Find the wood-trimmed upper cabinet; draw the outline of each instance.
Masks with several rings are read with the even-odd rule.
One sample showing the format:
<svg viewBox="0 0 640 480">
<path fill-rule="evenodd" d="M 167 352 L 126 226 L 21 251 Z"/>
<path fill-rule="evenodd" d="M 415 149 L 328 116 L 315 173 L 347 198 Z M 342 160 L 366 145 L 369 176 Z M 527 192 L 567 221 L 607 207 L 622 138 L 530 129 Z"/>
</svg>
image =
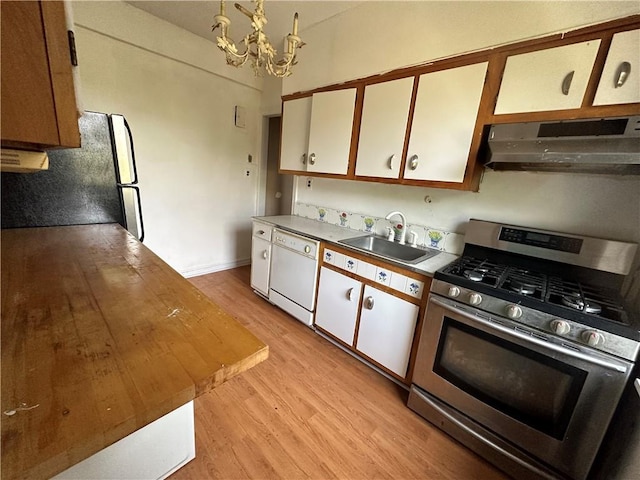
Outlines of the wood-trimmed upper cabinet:
<svg viewBox="0 0 640 480">
<path fill-rule="evenodd" d="M 576 109 L 581 107 L 600 44 L 600 39 L 509 56 L 507 60 L 495 108 L 495 114 L 505 114 L 557 110 Z"/>
<path fill-rule="evenodd" d="M 425 74 L 419 77 L 418 90 L 415 105 L 403 179 L 444 182 L 463 182 L 483 90 L 488 62 L 483 62 Z"/>
<path fill-rule="evenodd" d="M 314 94 L 312 98 L 308 153 L 307 158 L 307 172 L 346 175 L 348 171 L 356 96 L 356 88 L 345 89 L 318 93 Z"/>
<path fill-rule="evenodd" d="M 280 171 L 309 172 L 327 174 L 346 175 L 348 170 L 356 96 L 356 88 L 346 89 L 315 93 L 311 96 L 290 100 L 283 102 L 283 111 L 280 166 Z"/>
<path fill-rule="evenodd" d="M 382 178 L 399 178 L 407 125 L 411 104 L 414 76 L 396 80 L 368 85 L 364 88 L 364 99 L 356 164 L 355 176 L 364 176 Z"/>
<path fill-rule="evenodd" d="M 311 113 L 311 107 L 312 97 L 310 96 L 283 102 L 282 130 L 281 137 L 280 170 L 295 171 L 306 171 L 306 161 L 309 136 L 309 125 Z"/>
<path fill-rule="evenodd" d="M 640 29 L 614 33 L 594 100 L 593 105 L 608 105 L 632 103 L 640 103 Z"/>
<path fill-rule="evenodd" d="M 36 2 L 1 2 L 1 96 L 2 112 L 1 127 L 2 147 L 42 149 L 57 147 L 80 147 L 80 139 L 77 110 L 64 7 L 64 3 L 57 1 Z"/>
</svg>

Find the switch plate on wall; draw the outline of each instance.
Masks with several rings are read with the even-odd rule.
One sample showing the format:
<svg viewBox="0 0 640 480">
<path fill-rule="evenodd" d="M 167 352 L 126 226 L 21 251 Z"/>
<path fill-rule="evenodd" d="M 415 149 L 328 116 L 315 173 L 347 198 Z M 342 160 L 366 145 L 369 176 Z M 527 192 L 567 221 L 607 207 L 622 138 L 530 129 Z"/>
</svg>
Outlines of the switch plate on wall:
<svg viewBox="0 0 640 480">
<path fill-rule="evenodd" d="M 245 112 L 245 108 L 240 106 L 236 106 L 235 109 L 235 117 L 234 115 L 235 126 L 239 128 L 245 128 L 245 120 L 246 116 Z"/>
</svg>

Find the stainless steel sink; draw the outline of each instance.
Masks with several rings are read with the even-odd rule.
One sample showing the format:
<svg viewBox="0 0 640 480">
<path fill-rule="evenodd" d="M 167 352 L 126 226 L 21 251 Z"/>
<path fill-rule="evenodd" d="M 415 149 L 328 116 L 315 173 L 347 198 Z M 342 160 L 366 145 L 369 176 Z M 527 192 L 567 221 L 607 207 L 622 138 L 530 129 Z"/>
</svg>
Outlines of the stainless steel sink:
<svg viewBox="0 0 640 480">
<path fill-rule="evenodd" d="M 392 242 L 384 238 L 373 235 L 356 237 L 338 241 L 357 249 L 383 257 L 411 264 L 416 264 L 433 257 L 441 252 L 436 250 L 419 248 Z"/>
</svg>

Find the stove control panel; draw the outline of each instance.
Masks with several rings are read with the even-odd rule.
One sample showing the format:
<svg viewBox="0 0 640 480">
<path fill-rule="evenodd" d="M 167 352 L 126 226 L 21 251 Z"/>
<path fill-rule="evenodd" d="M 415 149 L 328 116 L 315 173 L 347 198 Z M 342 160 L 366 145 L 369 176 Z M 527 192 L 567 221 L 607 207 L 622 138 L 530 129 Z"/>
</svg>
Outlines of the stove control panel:
<svg viewBox="0 0 640 480">
<path fill-rule="evenodd" d="M 582 247 L 583 239 L 540 232 L 510 227 L 501 227 L 499 240 L 526 245 L 538 247 L 570 253 L 579 254 Z"/>
</svg>

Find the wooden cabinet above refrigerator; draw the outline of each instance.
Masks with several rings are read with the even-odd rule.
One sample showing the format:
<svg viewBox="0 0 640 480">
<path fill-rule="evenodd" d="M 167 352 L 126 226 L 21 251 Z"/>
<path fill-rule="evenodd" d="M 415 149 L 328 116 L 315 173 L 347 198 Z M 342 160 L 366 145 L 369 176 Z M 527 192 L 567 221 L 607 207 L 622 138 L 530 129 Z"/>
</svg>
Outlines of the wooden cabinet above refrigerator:
<svg viewBox="0 0 640 480">
<path fill-rule="evenodd" d="M 1 96 L 2 110 L 1 133 L 3 147 L 37 150 L 59 147 L 80 147 L 80 137 L 68 35 L 63 2 L 53 1 L 33 2 L 4 1 L 0 3 L 1 13 Z"/>
</svg>

